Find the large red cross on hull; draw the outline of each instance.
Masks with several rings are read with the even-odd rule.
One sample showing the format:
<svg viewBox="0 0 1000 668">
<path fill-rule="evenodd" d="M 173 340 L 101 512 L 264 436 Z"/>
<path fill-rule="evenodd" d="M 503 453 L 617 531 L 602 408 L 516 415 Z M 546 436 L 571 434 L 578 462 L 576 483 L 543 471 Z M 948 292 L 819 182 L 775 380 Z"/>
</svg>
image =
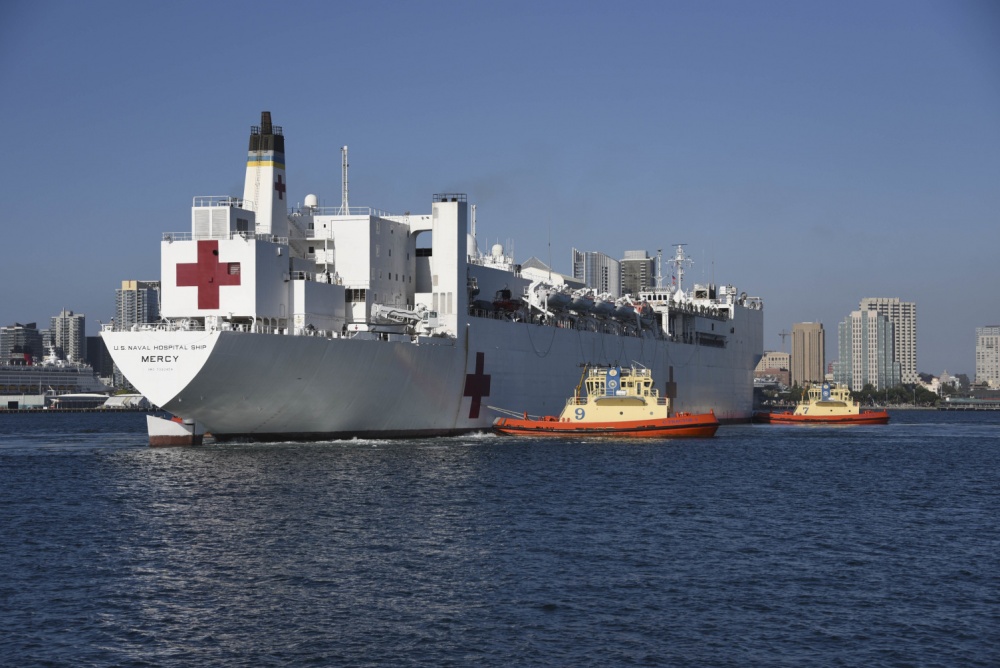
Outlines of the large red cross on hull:
<svg viewBox="0 0 1000 668">
<path fill-rule="evenodd" d="M 176 283 L 178 287 L 189 287 L 193 286 L 198 288 L 198 310 L 218 309 L 220 302 L 219 288 L 224 285 L 241 285 L 238 263 L 219 263 L 218 258 L 218 240 L 198 240 L 197 245 L 197 262 L 193 264 L 187 263 L 177 265 Z M 236 267 L 236 273 L 230 273 L 231 264 Z"/>
<path fill-rule="evenodd" d="M 476 355 L 475 374 L 466 374 L 466 379 L 464 392 L 464 396 L 472 397 L 469 418 L 474 419 L 479 418 L 482 396 L 489 396 L 490 392 L 491 376 L 484 373 L 484 366 L 485 354 L 479 351 Z"/>
</svg>

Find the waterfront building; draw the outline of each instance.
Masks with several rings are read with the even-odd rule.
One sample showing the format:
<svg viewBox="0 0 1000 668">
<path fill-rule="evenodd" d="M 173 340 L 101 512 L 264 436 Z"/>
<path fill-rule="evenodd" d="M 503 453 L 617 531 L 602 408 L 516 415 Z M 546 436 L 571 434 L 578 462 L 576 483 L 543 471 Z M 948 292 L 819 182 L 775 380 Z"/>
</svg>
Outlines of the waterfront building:
<svg viewBox="0 0 1000 668">
<path fill-rule="evenodd" d="M 903 302 L 898 298 L 863 298 L 860 303 L 860 310 L 872 310 L 887 317 L 894 326 L 894 360 L 899 362 L 901 371 L 901 382 L 908 384 L 916 383 L 918 379 L 917 372 L 916 308 L 915 302 Z"/>
<path fill-rule="evenodd" d="M 790 363 L 790 354 L 785 352 L 771 351 L 766 351 L 754 370 L 754 378 L 767 379 L 774 379 L 780 384 L 786 387 L 791 386 Z"/>
<path fill-rule="evenodd" d="M 834 380 L 839 384 L 845 384 L 853 391 L 859 391 L 868 383 L 879 391 L 901 384 L 901 364 L 894 358 L 894 326 L 888 317 L 873 310 L 859 310 L 853 312 L 838 324 L 838 346 L 839 358 L 834 367 Z"/>
<path fill-rule="evenodd" d="M 7 364 L 13 353 L 19 356 L 28 355 L 36 362 L 44 358 L 45 352 L 42 335 L 37 328 L 36 323 L 21 324 L 16 322 L 13 326 L 0 327 L 0 364 Z"/>
<path fill-rule="evenodd" d="M 1000 389 L 1000 325 L 976 327 L 976 366 L 975 381 L 977 385 L 985 385 L 992 389 Z"/>
<path fill-rule="evenodd" d="M 793 324 L 792 335 L 791 372 L 792 384 L 802 387 L 809 383 L 822 383 L 824 379 L 825 357 L 825 333 L 821 323 L 806 322 Z"/>
<path fill-rule="evenodd" d="M 599 294 L 607 293 L 615 297 L 621 296 L 621 289 L 620 262 L 603 253 L 599 252 L 585 252 L 572 248 L 572 257 L 573 277 L 584 282 L 586 286 L 593 289 Z"/>
<path fill-rule="evenodd" d="M 620 282 L 622 294 L 638 295 L 642 292 L 651 291 L 655 286 L 654 259 L 649 257 L 648 252 L 643 250 L 625 251 L 624 257 L 620 262 L 621 278 Z"/>
<path fill-rule="evenodd" d="M 86 362 L 85 314 L 76 314 L 72 311 L 63 309 L 60 314 L 51 318 L 51 327 L 52 345 L 58 358 L 74 362 Z"/>
<path fill-rule="evenodd" d="M 766 369 L 777 369 L 790 370 L 790 354 L 786 352 L 772 351 L 766 351 L 754 371 L 762 371 Z"/>
</svg>

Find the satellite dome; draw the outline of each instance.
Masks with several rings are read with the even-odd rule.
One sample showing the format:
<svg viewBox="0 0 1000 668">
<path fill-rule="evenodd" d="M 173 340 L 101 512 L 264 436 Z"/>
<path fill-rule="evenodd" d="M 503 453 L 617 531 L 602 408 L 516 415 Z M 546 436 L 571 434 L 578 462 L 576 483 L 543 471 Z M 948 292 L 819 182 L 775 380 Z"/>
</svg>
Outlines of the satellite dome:
<svg viewBox="0 0 1000 668">
<path fill-rule="evenodd" d="M 318 206 L 318 197 L 314 194 L 309 194 L 305 196 L 304 205 L 305 207 L 314 208 Z"/>
<path fill-rule="evenodd" d="M 493 257 L 501 257 L 503 254 L 503 246 L 499 243 L 492 246 L 491 253 Z"/>
</svg>

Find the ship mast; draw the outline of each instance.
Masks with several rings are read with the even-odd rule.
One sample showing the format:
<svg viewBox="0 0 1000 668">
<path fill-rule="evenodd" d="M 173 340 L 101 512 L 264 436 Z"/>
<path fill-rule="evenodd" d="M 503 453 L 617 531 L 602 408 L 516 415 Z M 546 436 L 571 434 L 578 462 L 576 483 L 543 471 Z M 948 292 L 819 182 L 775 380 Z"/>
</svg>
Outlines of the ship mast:
<svg viewBox="0 0 1000 668">
<path fill-rule="evenodd" d="M 345 145 L 341 147 L 342 157 L 342 203 L 340 211 L 340 215 L 349 215 L 348 190 L 348 146 Z"/>
<path fill-rule="evenodd" d="M 691 266 L 694 261 L 686 256 L 683 249 L 686 244 L 673 244 L 677 250 L 674 257 L 670 262 L 674 267 L 676 278 L 676 292 L 683 294 L 683 278 L 685 265 Z"/>
</svg>

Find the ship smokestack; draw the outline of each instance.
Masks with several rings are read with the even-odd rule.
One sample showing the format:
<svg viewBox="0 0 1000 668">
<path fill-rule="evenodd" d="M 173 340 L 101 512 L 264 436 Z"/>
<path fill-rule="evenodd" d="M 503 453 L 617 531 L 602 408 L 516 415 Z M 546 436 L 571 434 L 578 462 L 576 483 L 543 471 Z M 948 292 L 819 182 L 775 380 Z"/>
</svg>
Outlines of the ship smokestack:
<svg viewBox="0 0 1000 668">
<path fill-rule="evenodd" d="M 288 237 L 287 208 L 287 183 L 285 170 L 284 139 L 281 126 L 273 125 L 270 111 L 262 111 L 260 126 L 251 126 L 243 200 L 253 201 L 256 218 L 256 233 L 261 234 L 269 234 L 281 237 Z"/>
</svg>

